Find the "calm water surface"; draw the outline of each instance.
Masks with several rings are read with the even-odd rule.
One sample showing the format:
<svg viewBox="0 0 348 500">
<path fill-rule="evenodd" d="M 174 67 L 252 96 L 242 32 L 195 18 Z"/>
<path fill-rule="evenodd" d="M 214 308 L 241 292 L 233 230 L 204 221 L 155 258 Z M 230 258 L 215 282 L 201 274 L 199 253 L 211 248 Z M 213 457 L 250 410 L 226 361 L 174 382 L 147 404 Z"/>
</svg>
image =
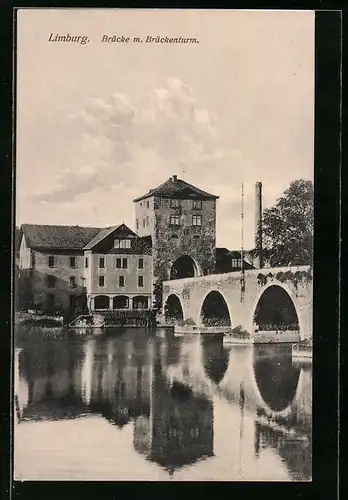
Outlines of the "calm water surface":
<svg viewBox="0 0 348 500">
<path fill-rule="evenodd" d="M 48 480 L 189 480 L 249 480 L 307 481 L 311 479 L 311 459 L 312 379 L 311 364 L 295 364 L 291 358 L 291 347 L 287 345 L 261 346 L 223 346 L 221 339 L 205 340 L 199 337 L 179 338 L 160 332 L 148 333 L 142 330 L 115 331 L 99 336 L 69 336 L 49 337 L 46 331 L 37 329 L 19 332 L 15 352 L 15 389 L 16 421 L 14 431 L 15 465 L 15 479 Z"/>
</svg>

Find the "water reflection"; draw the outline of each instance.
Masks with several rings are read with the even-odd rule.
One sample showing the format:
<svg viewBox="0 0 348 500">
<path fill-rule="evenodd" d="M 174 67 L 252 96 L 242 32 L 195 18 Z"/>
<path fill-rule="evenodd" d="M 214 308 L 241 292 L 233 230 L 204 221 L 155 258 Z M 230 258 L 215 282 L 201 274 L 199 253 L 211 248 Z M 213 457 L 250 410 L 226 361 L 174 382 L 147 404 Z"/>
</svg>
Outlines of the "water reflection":
<svg viewBox="0 0 348 500">
<path fill-rule="evenodd" d="M 220 339 L 181 338 L 148 336 L 139 329 L 121 334 L 111 333 L 107 336 L 51 339 L 42 337 L 39 341 L 23 342 L 15 352 L 15 400 L 18 422 L 24 430 L 25 422 L 69 420 L 84 416 L 102 419 L 123 433 L 131 426 L 132 442 L 128 444 L 136 455 L 143 458 L 144 470 L 147 462 L 153 462 L 170 476 L 183 480 L 208 479 L 224 480 L 249 479 L 309 480 L 311 475 L 311 365 L 292 364 L 290 348 L 283 346 L 237 346 L 225 348 Z M 23 461 L 29 452 L 23 444 L 21 450 Z M 96 470 L 102 470 L 104 464 L 100 461 L 94 465 Z M 51 459 L 49 441 L 46 445 L 47 459 Z M 58 469 L 65 458 L 59 457 Z M 17 433 L 19 442 L 25 436 Z M 32 428 L 26 427 L 26 437 Z"/>
</svg>

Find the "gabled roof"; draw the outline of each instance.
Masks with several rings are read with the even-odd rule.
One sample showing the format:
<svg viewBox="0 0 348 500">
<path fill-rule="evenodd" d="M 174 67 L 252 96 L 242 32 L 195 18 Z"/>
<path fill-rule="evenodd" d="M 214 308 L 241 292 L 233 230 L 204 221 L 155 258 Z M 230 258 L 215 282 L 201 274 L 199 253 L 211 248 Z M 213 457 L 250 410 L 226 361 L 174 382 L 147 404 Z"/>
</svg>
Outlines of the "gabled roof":
<svg viewBox="0 0 348 500">
<path fill-rule="evenodd" d="M 136 238 L 137 236 L 129 227 L 124 224 L 120 224 L 122 225 L 118 225 L 107 228 L 101 229 L 99 233 L 96 234 L 94 238 L 85 245 L 84 250 L 90 250 L 103 240 L 105 238 L 111 234 L 115 231 L 117 231 L 121 233 L 121 235 L 126 235 L 131 238 Z"/>
<path fill-rule="evenodd" d="M 24 224 L 21 227 L 21 234 L 24 234 L 25 240 L 28 247 L 33 249 L 50 250 L 77 250 L 82 251 L 85 245 L 100 232 L 101 228 L 92 227 L 72 226 L 50 225 Z"/>
<path fill-rule="evenodd" d="M 144 195 L 133 200 L 135 202 L 136 202 L 151 196 L 157 196 L 163 198 L 185 198 L 189 197 L 208 200 L 215 200 L 219 198 L 218 196 L 211 194 L 200 189 L 192 185 L 181 179 L 178 179 L 177 176 L 173 176 L 165 182 L 156 188 L 151 190 Z"/>
</svg>

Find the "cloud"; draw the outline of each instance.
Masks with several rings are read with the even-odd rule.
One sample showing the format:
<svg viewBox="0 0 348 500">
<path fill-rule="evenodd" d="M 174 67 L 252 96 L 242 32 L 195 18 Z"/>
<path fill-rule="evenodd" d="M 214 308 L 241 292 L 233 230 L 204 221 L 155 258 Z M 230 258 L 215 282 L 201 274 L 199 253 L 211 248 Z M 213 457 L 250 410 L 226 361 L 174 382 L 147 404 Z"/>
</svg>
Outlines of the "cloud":
<svg viewBox="0 0 348 500">
<path fill-rule="evenodd" d="M 173 173 L 179 173 L 183 166 L 193 174 L 203 168 L 210 170 L 209 163 L 218 161 L 224 158 L 225 152 L 219 140 L 218 121 L 216 116 L 203 107 L 199 107 L 190 88 L 178 79 L 169 78 L 164 81 L 163 87 L 154 89 L 149 93 L 147 105 L 142 109 L 137 109 L 126 95 L 115 93 L 105 100 L 99 99 L 89 99 L 83 108 L 77 113 L 69 115 L 68 122 L 72 133 L 79 131 L 75 146 L 71 168 L 58 173 L 53 189 L 32 196 L 37 201 L 64 203 L 73 200 L 83 194 L 110 185 L 123 183 L 126 189 L 130 188 L 136 177 L 138 185 L 146 191 L 149 189 L 149 173 L 153 182 L 162 182 Z"/>
</svg>

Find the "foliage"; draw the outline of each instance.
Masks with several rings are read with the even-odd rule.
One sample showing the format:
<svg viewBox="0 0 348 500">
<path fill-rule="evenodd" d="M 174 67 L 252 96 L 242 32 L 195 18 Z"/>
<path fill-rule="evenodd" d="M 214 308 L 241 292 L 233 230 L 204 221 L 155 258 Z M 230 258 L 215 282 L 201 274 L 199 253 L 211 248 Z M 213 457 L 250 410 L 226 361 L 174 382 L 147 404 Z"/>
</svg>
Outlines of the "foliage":
<svg viewBox="0 0 348 500">
<path fill-rule="evenodd" d="M 314 203 L 313 204 L 314 191 L 313 182 L 305 180 L 296 180 L 291 183 L 288 189 L 284 191 L 283 195 L 272 208 L 264 209 L 262 225 L 262 231 L 263 259 L 269 262 L 271 267 L 285 266 L 310 265 L 312 261 L 313 231 Z M 254 256 L 258 256 L 258 252 L 256 248 L 253 252 Z"/>
</svg>

